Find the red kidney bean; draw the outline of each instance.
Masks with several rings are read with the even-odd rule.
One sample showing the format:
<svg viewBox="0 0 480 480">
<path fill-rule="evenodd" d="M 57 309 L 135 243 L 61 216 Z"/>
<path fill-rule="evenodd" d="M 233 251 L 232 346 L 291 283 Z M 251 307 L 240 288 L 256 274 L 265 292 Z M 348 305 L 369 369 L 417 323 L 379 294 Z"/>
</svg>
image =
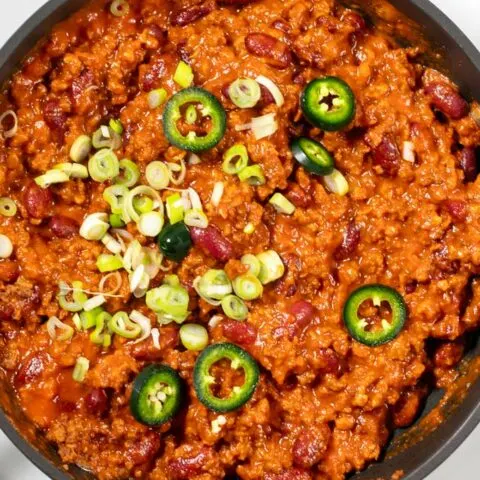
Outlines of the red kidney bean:
<svg viewBox="0 0 480 480">
<path fill-rule="evenodd" d="M 313 305 L 309 302 L 305 300 L 299 300 L 290 306 L 289 311 L 295 318 L 296 330 L 302 331 L 306 327 L 308 326 L 314 317 L 315 313 L 315 309 Z"/>
<path fill-rule="evenodd" d="M 213 225 L 210 225 L 204 229 L 196 227 L 190 227 L 190 233 L 194 244 L 200 248 L 206 253 L 210 255 L 217 260 L 224 262 L 228 261 L 231 258 L 233 258 L 233 247 L 229 240 L 225 238 L 219 229 Z"/>
<path fill-rule="evenodd" d="M 51 130 L 53 130 L 56 135 L 63 137 L 66 129 L 67 115 L 61 108 L 60 104 L 58 100 L 50 100 L 45 103 L 43 112 L 45 121 Z"/>
<path fill-rule="evenodd" d="M 304 190 L 297 184 L 290 184 L 286 196 L 296 207 L 301 208 L 306 208 L 310 206 L 313 201 L 312 195 Z"/>
<path fill-rule="evenodd" d="M 247 323 L 233 320 L 229 319 L 224 319 L 221 324 L 223 331 L 223 335 L 229 340 L 235 343 L 243 345 L 251 345 L 255 343 L 257 335 L 255 328 Z"/>
<path fill-rule="evenodd" d="M 36 219 L 42 219 L 48 217 L 53 203 L 53 198 L 52 194 L 48 188 L 44 189 L 33 182 L 31 182 L 26 188 L 24 192 L 23 199 L 25 207 L 29 216 Z"/>
<path fill-rule="evenodd" d="M 148 25 L 147 29 L 151 35 L 157 39 L 160 45 L 160 46 L 165 44 L 167 39 L 167 32 L 158 25 L 154 23 Z"/>
<path fill-rule="evenodd" d="M 100 415 L 104 414 L 107 410 L 109 406 L 109 401 L 105 389 L 101 388 L 94 388 L 85 396 L 85 405 L 89 413 L 96 415 Z"/>
<path fill-rule="evenodd" d="M 192 477 L 201 473 L 204 465 L 206 462 L 209 451 L 207 448 L 203 448 L 195 457 L 187 458 L 178 458 L 169 462 L 167 466 L 167 474 L 174 480 L 188 480 Z"/>
<path fill-rule="evenodd" d="M 363 32 L 366 28 L 366 22 L 363 16 L 362 16 L 358 13 L 354 11 L 348 11 L 343 15 L 342 20 L 347 23 L 353 27 L 355 32 Z"/>
<path fill-rule="evenodd" d="M 307 471 L 300 469 L 294 468 L 286 470 L 281 473 L 277 474 L 273 473 L 266 473 L 263 480 L 311 480 L 311 475 Z"/>
<path fill-rule="evenodd" d="M 330 439 L 331 433 L 330 428 L 325 423 L 324 425 L 307 428 L 300 432 L 293 445 L 293 460 L 296 465 L 307 469 L 312 467 L 320 461 L 326 453 Z"/>
<path fill-rule="evenodd" d="M 30 356 L 20 367 L 17 371 L 15 377 L 15 384 L 17 388 L 23 386 L 28 383 L 30 383 L 43 373 L 45 368 L 46 358 L 46 354 L 38 353 Z"/>
<path fill-rule="evenodd" d="M 93 85 L 94 79 L 93 73 L 90 70 L 86 69 L 77 77 L 73 79 L 71 87 L 71 96 L 74 104 L 77 106 L 79 105 L 81 98 L 85 90 L 89 87 Z"/>
<path fill-rule="evenodd" d="M 160 86 L 163 78 L 168 74 L 169 70 L 168 71 L 167 61 L 173 64 L 178 63 L 178 59 L 172 55 L 165 55 L 152 58 L 151 64 L 145 65 L 145 68 L 140 70 L 139 79 L 139 83 L 142 87 L 143 91 L 149 91 Z"/>
<path fill-rule="evenodd" d="M 417 416 L 422 405 L 423 399 L 426 393 L 426 389 L 421 388 L 416 389 L 404 392 L 397 403 L 393 407 L 392 415 L 393 423 L 396 428 L 402 428 L 407 427 L 412 424 Z"/>
<path fill-rule="evenodd" d="M 248 52 L 258 57 L 265 58 L 269 64 L 280 69 L 284 69 L 290 66 L 292 62 L 292 55 L 290 49 L 286 44 L 272 36 L 264 33 L 251 33 L 245 37 L 245 45 Z"/>
<path fill-rule="evenodd" d="M 475 181 L 477 177 L 478 171 L 477 158 L 476 154 L 475 149 L 469 147 L 465 147 L 457 153 L 457 157 L 460 168 L 464 171 L 464 182 L 466 183 Z"/>
<path fill-rule="evenodd" d="M 55 235 L 60 238 L 70 238 L 78 234 L 79 228 L 77 222 L 71 218 L 59 215 L 54 215 L 50 220 L 48 226 Z"/>
<path fill-rule="evenodd" d="M 19 268 L 17 262 L 10 260 L 2 260 L 0 263 L 0 281 L 7 283 L 12 283 L 16 281 L 20 273 Z"/>
<path fill-rule="evenodd" d="M 373 160 L 374 164 L 382 167 L 385 173 L 390 176 L 395 176 L 398 171 L 400 163 L 400 153 L 394 140 L 388 135 L 385 134 L 381 142 L 372 152 Z"/>
<path fill-rule="evenodd" d="M 199 19 L 207 15 L 212 12 L 215 8 L 215 2 L 209 0 L 204 3 L 199 5 L 194 5 L 183 9 L 177 12 L 171 17 L 170 21 L 172 25 L 177 26 L 184 26 L 194 22 Z"/>
<path fill-rule="evenodd" d="M 265 107 L 276 102 L 274 98 L 270 92 L 265 86 L 261 85 L 260 84 L 261 93 L 261 97 L 259 103 L 261 107 Z"/>
<path fill-rule="evenodd" d="M 448 369 L 453 367 L 459 363 L 463 356 L 464 351 L 465 347 L 463 341 L 457 341 L 455 342 L 447 342 L 442 344 L 438 346 L 434 354 L 433 361 L 434 365 L 441 368 Z"/>
<path fill-rule="evenodd" d="M 454 221 L 462 222 L 466 220 L 468 213 L 467 202 L 460 200 L 445 200 L 444 205 Z"/>
<path fill-rule="evenodd" d="M 284 33 L 289 33 L 290 29 L 289 23 L 282 19 L 276 19 L 272 24 L 272 28 L 282 31 Z"/>
<path fill-rule="evenodd" d="M 354 222 L 350 222 L 347 227 L 344 233 L 343 237 L 342 242 L 335 251 L 334 256 L 337 261 L 345 260 L 351 256 L 355 251 L 359 243 L 360 239 L 360 231 L 358 227 Z"/>
<path fill-rule="evenodd" d="M 336 353 L 330 348 L 319 348 L 315 353 L 315 357 L 316 367 L 324 374 L 332 374 L 339 375 L 343 372 L 343 367 L 342 363 Z"/>
<path fill-rule="evenodd" d="M 467 115 L 469 111 L 469 104 L 453 87 L 445 83 L 431 83 L 425 86 L 425 92 L 431 99 L 432 105 L 446 115 L 455 120 L 461 119 Z"/>
<path fill-rule="evenodd" d="M 156 454 L 160 449 L 161 445 L 160 434 L 153 432 L 148 432 L 138 441 L 134 445 L 130 447 L 127 453 L 129 460 L 131 460 L 134 465 L 144 464 L 148 462 L 153 460 Z"/>
</svg>

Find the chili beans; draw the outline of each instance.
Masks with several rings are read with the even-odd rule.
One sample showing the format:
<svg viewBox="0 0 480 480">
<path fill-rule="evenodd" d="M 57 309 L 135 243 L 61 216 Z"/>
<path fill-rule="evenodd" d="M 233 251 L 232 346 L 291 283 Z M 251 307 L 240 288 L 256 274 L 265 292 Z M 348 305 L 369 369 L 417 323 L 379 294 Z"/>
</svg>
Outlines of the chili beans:
<svg viewBox="0 0 480 480">
<path fill-rule="evenodd" d="M 222 320 L 222 325 L 223 335 L 229 340 L 240 345 L 248 346 L 254 344 L 257 336 L 257 331 L 256 333 L 255 328 L 247 323 L 228 319 Z"/>
<path fill-rule="evenodd" d="M 194 244 L 200 248 L 206 253 L 210 255 L 215 259 L 224 262 L 228 261 L 231 258 L 233 258 L 233 247 L 229 240 L 225 238 L 218 228 L 210 224 L 207 228 L 203 229 L 204 228 L 192 227 L 190 229 L 190 233 Z"/>
<path fill-rule="evenodd" d="M 360 241 L 360 231 L 358 227 L 354 222 L 350 222 L 347 227 L 344 233 L 343 237 L 342 242 L 336 250 L 334 254 L 336 260 L 340 261 L 349 258 L 355 251 Z"/>
<path fill-rule="evenodd" d="M 134 465 L 138 465 L 146 463 L 153 459 L 160 448 L 161 444 L 160 435 L 156 432 L 148 432 L 139 442 L 135 444 L 129 449 L 128 454 L 128 459 L 132 461 Z M 181 477 L 174 477 L 177 478 L 183 478 Z"/>
<path fill-rule="evenodd" d="M 202 4 L 190 6 L 181 10 L 172 16 L 171 20 L 171 24 L 175 26 L 184 26 L 194 22 L 212 12 L 215 8 L 215 2 L 208 0 Z"/>
<path fill-rule="evenodd" d="M 385 174 L 392 177 L 396 175 L 398 171 L 400 163 L 400 154 L 397 145 L 391 136 L 385 135 L 379 145 L 372 151 L 373 160 L 373 164 L 381 166 Z"/>
<path fill-rule="evenodd" d="M 167 465 L 167 472 L 173 480 L 188 480 L 194 476 L 200 474 L 207 459 L 208 449 L 205 448 L 196 455 L 192 457 L 184 457 L 173 460 Z"/>
<path fill-rule="evenodd" d="M 77 223 L 71 218 L 59 215 L 55 215 L 50 219 L 48 227 L 49 227 L 54 235 L 60 238 L 70 238 L 78 234 L 79 228 Z"/>
<path fill-rule="evenodd" d="M 301 331 L 308 326 L 314 317 L 315 313 L 315 309 L 311 303 L 305 300 L 300 300 L 291 305 L 289 310 L 291 314 L 295 317 L 295 321 L 296 329 Z"/>
<path fill-rule="evenodd" d="M 464 183 L 474 182 L 477 177 L 478 173 L 478 169 L 477 158 L 476 153 L 474 149 L 470 147 L 465 147 L 457 153 L 457 157 L 460 168 L 464 171 Z"/>
<path fill-rule="evenodd" d="M 431 100 L 433 106 L 449 117 L 454 120 L 458 120 L 466 116 L 469 111 L 469 106 L 466 100 L 451 86 L 445 83 L 430 83 L 425 88 L 425 93 L 430 96 Z"/>
<path fill-rule="evenodd" d="M 67 115 L 62 109 L 58 100 L 50 100 L 45 103 L 44 110 L 44 118 L 46 123 L 49 127 L 55 134 L 58 139 L 62 139 L 67 127 L 66 125 L 67 119 Z"/>
<path fill-rule="evenodd" d="M 467 203 L 461 200 L 445 200 L 444 204 L 448 212 L 451 216 L 454 222 L 462 222 L 466 220 L 468 214 L 468 210 Z"/>
<path fill-rule="evenodd" d="M 89 413 L 96 415 L 101 415 L 106 412 L 109 406 L 108 397 L 104 388 L 93 388 L 87 395 L 85 398 L 85 405 Z"/>
<path fill-rule="evenodd" d="M 306 428 L 299 433 L 293 445 L 293 455 L 294 463 L 300 467 L 307 468 L 313 467 L 316 464 L 323 458 L 327 450 L 331 433 L 329 427 L 325 424 L 318 426 L 314 426 Z"/>
<path fill-rule="evenodd" d="M 53 197 L 49 189 L 43 189 L 34 183 L 32 181 L 26 188 L 24 192 L 23 199 L 25 207 L 29 216 L 36 219 L 42 219 L 47 217 L 50 215 L 50 211 L 53 205 Z"/>
<path fill-rule="evenodd" d="M 245 39 L 245 44 L 247 51 L 253 55 L 266 59 L 268 64 L 280 69 L 284 69 L 290 66 L 292 62 L 292 56 L 289 47 L 284 43 L 272 36 L 264 33 L 250 33 Z"/>
</svg>

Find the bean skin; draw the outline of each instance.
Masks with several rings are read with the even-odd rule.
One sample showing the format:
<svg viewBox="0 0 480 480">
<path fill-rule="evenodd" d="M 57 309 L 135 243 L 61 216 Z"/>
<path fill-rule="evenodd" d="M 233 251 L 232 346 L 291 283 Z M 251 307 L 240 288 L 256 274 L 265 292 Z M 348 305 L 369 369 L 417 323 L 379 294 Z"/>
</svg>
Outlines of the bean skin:
<svg viewBox="0 0 480 480">
<path fill-rule="evenodd" d="M 296 439 L 293 445 L 293 460 L 296 465 L 307 469 L 312 467 L 320 461 L 326 453 L 331 434 L 330 429 L 325 423 L 320 426 L 313 426 L 302 430 Z"/>
<path fill-rule="evenodd" d="M 423 399 L 426 393 L 425 388 L 417 388 L 403 393 L 398 402 L 394 406 L 392 414 L 392 418 L 395 428 L 402 428 L 407 427 L 413 423 L 419 412 L 423 402 Z"/>
<path fill-rule="evenodd" d="M 34 354 L 25 362 L 21 365 L 15 376 L 15 384 L 17 388 L 25 385 L 33 381 L 42 374 L 45 368 L 46 358 L 46 354 L 41 353 L 37 354 Z"/>
<path fill-rule="evenodd" d="M 58 138 L 62 138 L 66 130 L 67 115 L 61 108 L 60 104 L 58 100 L 50 100 L 45 103 L 43 111 L 44 115 L 45 122 Z"/>
<path fill-rule="evenodd" d="M 433 362 L 435 366 L 440 368 L 447 369 L 451 368 L 458 364 L 462 358 L 464 353 L 465 347 L 464 343 L 461 341 L 454 342 L 446 342 L 440 345 L 436 350 L 433 358 Z"/>
<path fill-rule="evenodd" d="M 475 149 L 469 147 L 465 147 L 457 153 L 457 158 L 459 166 L 464 172 L 464 183 L 474 182 L 476 180 L 478 173 L 478 169 L 477 158 L 476 154 Z"/>
<path fill-rule="evenodd" d="M 205 16 L 212 12 L 215 8 L 215 1 L 208 1 L 202 4 L 190 6 L 179 11 L 171 17 L 171 24 L 175 26 L 184 26 L 188 25 Z"/>
<path fill-rule="evenodd" d="M 286 44 L 272 36 L 264 33 L 251 33 L 245 37 L 245 45 L 248 52 L 252 55 L 266 59 L 269 64 L 277 68 L 282 69 L 289 67 L 292 63 L 292 55 L 290 49 Z"/>
<path fill-rule="evenodd" d="M 400 163 L 400 153 L 394 140 L 389 135 L 385 135 L 379 145 L 372 151 L 373 164 L 381 166 L 385 174 L 392 177 L 396 176 Z"/>
<path fill-rule="evenodd" d="M 461 200 L 445 200 L 444 205 L 450 215 L 455 222 L 462 222 L 466 220 L 468 214 L 468 210 L 467 203 Z"/>
<path fill-rule="evenodd" d="M 254 344 L 257 336 L 257 333 L 254 327 L 244 322 L 241 322 L 229 319 L 222 320 L 223 335 L 229 340 L 235 343 L 243 345 L 250 345 Z"/>
<path fill-rule="evenodd" d="M 56 215 L 51 218 L 48 225 L 54 235 L 60 238 L 70 238 L 78 234 L 79 228 L 77 223 L 71 218 L 59 215 Z"/>
<path fill-rule="evenodd" d="M 289 311 L 295 318 L 295 324 L 296 330 L 301 331 L 307 327 L 310 323 L 314 317 L 315 313 L 315 309 L 313 305 L 309 302 L 305 300 L 299 300 L 290 306 Z"/>
<path fill-rule="evenodd" d="M 196 227 L 190 227 L 190 233 L 194 244 L 200 248 L 206 253 L 210 255 L 217 260 L 224 262 L 228 261 L 229 259 L 233 257 L 233 248 L 229 240 L 225 238 L 218 228 L 210 224 L 208 227 L 204 229 Z"/>
<path fill-rule="evenodd" d="M 469 104 L 453 87 L 445 83 L 430 83 L 425 88 L 425 93 L 430 97 L 432 105 L 453 120 L 458 120 L 466 116 L 469 111 Z"/>
<path fill-rule="evenodd" d="M 74 78 L 72 82 L 71 89 L 71 95 L 74 105 L 79 106 L 81 98 L 85 90 L 89 87 L 93 85 L 94 79 L 93 73 L 89 70 L 84 70 L 79 76 Z"/>
<path fill-rule="evenodd" d="M 101 415 L 107 411 L 108 407 L 108 396 L 103 388 L 93 388 L 87 395 L 85 398 L 85 406 L 89 412 L 95 415 Z"/>
<path fill-rule="evenodd" d="M 53 198 L 52 194 L 48 188 L 43 189 L 33 182 L 31 182 L 26 188 L 24 192 L 23 199 L 25 207 L 29 216 L 36 219 L 40 219 L 47 218 L 53 205 Z"/>
<path fill-rule="evenodd" d="M 298 208 L 308 208 L 312 204 L 313 200 L 312 195 L 308 192 L 303 189 L 297 184 L 294 183 L 289 186 L 288 192 L 287 190 L 286 197 Z"/>
<path fill-rule="evenodd" d="M 207 459 L 208 453 L 208 449 L 204 447 L 196 456 L 189 458 L 178 458 L 169 462 L 167 466 L 167 475 L 174 480 L 188 480 L 194 476 L 200 474 Z"/>
<path fill-rule="evenodd" d="M 129 449 L 127 453 L 129 460 L 135 465 L 141 465 L 153 460 L 156 454 L 159 450 L 161 446 L 161 442 L 159 434 L 154 432 L 148 432 L 143 436 L 141 440 L 137 442 L 131 447 Z"/>
<path fill-rule="evenodd" d="M 355 251 L 359 243 L 360 239 L 360 231 L 358 227 L 352 222 L 350 222 L 345 231 L 343 237 L 342 242 L 336 250 L 334 255 L 336 260 L 339 261 L 344 260 L 350 257 Z"/>
</svg>

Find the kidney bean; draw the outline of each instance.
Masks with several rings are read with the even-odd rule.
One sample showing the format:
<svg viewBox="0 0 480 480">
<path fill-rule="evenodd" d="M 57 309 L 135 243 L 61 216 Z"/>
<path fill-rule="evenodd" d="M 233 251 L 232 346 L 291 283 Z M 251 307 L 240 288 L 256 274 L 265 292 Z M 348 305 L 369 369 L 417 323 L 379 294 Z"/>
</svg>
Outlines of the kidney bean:
<svg viewBox="0 0 480 480">
<path fill-rule="evenodd" d="M 400 163 L 400 153 L 394 140 L 388 135 L 385 134 L 381 142 L 372 152 L 373 160 L 374 165 L 380 165 L 384 171 L 386 175 L 395 176 L 398 171 Z"/>
<path fill-rule="evenodd" d="M 290 184 L 286 196 L 296 207 L 301 208 L 306 208 L 310 206 L 313 201 L 312 195 L 304 190 L 297 184 Z"/>
<path fill-rule="evenodd" d="M 446 115 L 455 120 L 461 119 L 467 115 L 469 111 L 469 104 L 453 87 L 445 83 L 431 83 L 425 86 L 425 92 L 431 99 L 432 105 Z"/>
<path fill-rule="evenodd" d="M 182 9 L 175 13 L 173 15 L 170 20 L 171 24 L 175 26 L 184 26 L 194 22 L 199 19 L 207 15 L 212 12 L 215 8 L 215 2 L 209 0 L 204 3 L 199 5 L 195 5 Z"/>
<path fill-rule="evenodd" d="M 453 367 L 459 363 L 463 356 L 465 346 L 462 341 L 457 341 L 455 342 L 447 342 L 439 345 L 434 354 L 433 361 L 434 365 L 441 368 L 448 369 Z"/>
<path fill-rule="evenodd" d="M 289 311 L 295 318 L 295 322 L 296 330 L 301 331 L 310 324 L 315 314 L 315 309 L 313 305 L 309 302 L 305 300 L 299 300 L 290 306 Z"/>
<path fill-rule="evenodd" d="M 476 154 L 475 149 L 469 147 L 465 147 L 457 153 L 457 157 L 460 168 L 464 171 L 464 182 L 466 183 L 475 181 L 477 177 L 478 171 L 477 157 Z"/>
<path fill-rule="evenodd" d="M 330 348 L 319 348 L 315 353 L 315 360 L 316 366 L 322 374 L 334 374 L 338 376 L 342 373 L 344 367 L 342 363 L 336 353 Z"/>
<path fill-rule="evenodd" d="M 17 262 L 10 260 L 2 260 L 0 263 L 0 281 L 7 283 L 12 283 L 16 281 L 20 273 L 19 268 Z"/>
<path fill-rule="evenodd" d="M 160 86 L 162 80 L 168 73 L 167 61 L 171 61 L 173 64 L 178 62 L 175 56 L 166 55 L 165 56 L 153 58 L 150 64 L 144 66 L 146 68 L 141 69 L 139 75 L 139 83 L 144 91 L 149 91 Z"/>
<path fill-rule="evenodd" d="M 160 46 L 164 45 L 166 43 L 167 37 L 167 32 L 158 25 L 154 23 L 148 25 L 147 29 L 150 34 L 158 41 Z"/>
<path fill-rule="evenodd" d="M 313 426 L 303 430 L 297 437 L 293 445 L 293 460 L 296 465 L 307 469 L 312 467 L 320 461 L 326 453 L 331 435 L 330 428 L 325 424 L 318 426 Z"/>
<path fill-rule="evenodd" d="M 206 253 L 210 255 L 217 260 L 224 262 L 228 261 L 231 258 L 233 258 L 233 247 L 229 240 L 225 238 L 219 229 L 213 225 L 210 225 L 204 229 L 196 227 L 190 227 L 190 233 L 194 244 L 200 248 Z"/>
<path fill-rule="evenodd" d="M 148 432 L 138 441 L 132 445 L 129 449 L 127 453 L 129 460 L 133 462 L 134 465 L 138 465 L 146 463 L 153 460 L 156 454 L 160 449 L 161 445 L 160 434 L 153 432 Z"/>
<path fill-rule="evenodd" d="M 277 474 L 273 473 L 266 473 L 263 480 L 311 480 L 311 475 L 306 471 L 301 469 L 295 468 L 290 469 L 286 470 L 281 473 Z"/>
<path fill-rule="evenodd" d="M 254 327 L 245 322 L 241 322 L 229 319 L 224 319 L 221 324 L 223 331 L 223 335 L 229 340 L 235 343 L 243 345 L 250 345 L 254 344 L 257 336 L 257 333 Z"/>
<path fill-rule="evenodd" d="M 15 384 L 17 388 L 21 387 L 33 381 L 42 374 L 45 368 L 46 358 L 46 354 L 41 353 L 37 353 L 31 355 L 20 367 L 17 371 L 15 377 Z"/>
<path fill-rule="evenodd" d="M 402 428 L 407 427 L 413 423 L 419 412 L 422 405 L 423 399 L 426 393 L 425 389 L 421 388 L 416 389 L 404 392 L 397 403 L 393 406 L 392 417 L 393 423 L 396 428 Z"/>
<path fill-rule="evenodd" d="M 104 414 L 107 410 L 109 405 L 108 397 L 104 388 L 94 388 L 85 396 L 85 405 L 89 413 L 96 415 L 100 415 Z"/>
<path fill-rule="evenodd" d="M 67 115 L 61 108 L 60 104 L 58 100 L 50 100 L 45 103 L 43 112 L 45 121 L 49 128 L 58 136 L 62 138 L 66 130 Z"/>
<path fill-rule="evenodd" d="M 359 243 L 360 239 L 360 231 L 353 221 L 348 224 L 343 236 L 342 242 L 335 251 L 334 256 L 337 261 L 345 260 L 351 256 L 355 251 Z"/>
<path fill-rule="evenodd" d="M 443 203 L 448 212 L 451 216 L 454 221 L 461 222 L 465 221 L 467 217 L 468 213 L 467 202 L 460 200 L 447 200 Z"/>
<path fill-rule="evenodd" d="M 366 28 L 366 22 L 363 16 L 362 16 L 358 13 L 354 11 L 350 10 L 351 11 L 348 11 L 343 15 L 342 20 L 347 23 L 353 27 L 355 32 L 363 32 Z"/>
<path fill-rule="evenodd" d="M 275 103 L 275 102 L 274 98 L 270 92 L 265 86 L 261 85 L 260 84 L 261 93 L 261 97 L 259 103 L 261 107 L 265 107 L 271 104 Z"/>
<path fill-rule="evenodd" d="M 245 37 L 245 44 L 247 51 L 253 55 L 266 59 L 269 64 L 280 69 L 284 69 L 290 66 L 292 62 L 292 55 L 290 49 L 286 44 L 272 36 L 264 33 L 251 33 Z"/>
<path fill-rule="evenodd" d="M 79 106 L 81 98 L 85 90 L 89 87 L 93 85 L 94 79 L 93 73 L 87 69 L 83 71 L 82 70 L 81 74 L 73 79 L 71 87 L 71 95 L 74 105 Z"/>
<path fill-rule="evenodd" d="M 48 217 L 53 203 L 53 198 L 52 194 L 48 188 L 43 189 L 33 182 L 31 182 L 26 188 L 24 192 L 23 199 L 25 207 L 29 216 L 36 219 L 42 219 Z"/>
<path fill-rule="evenodd" d="M 48 226 L 55 235 L 60 238 L 70 238 L 78 234 L 79 228 L 77 222 L 71 218 L 59 215 L 54 215 L 50 220 Z"/>
<path fill-rule="evenodd" d="M 282 31 L 284 33 L 289 33 L 290 29 L 290 27 L 288 23 L 283 19 L 276 19 L 272 24 L 272 28 Z"/>
<path fill-rule="evenodd" d="M 196 456 L 189 458 L 178 458 L 169 462 L 167 466 L 167 474 L 174 480 L 188 480 L 192 477 L 201 473 L 204 465 L 206 462 L 209 451 L 207 448 L 203 448 Z"/>
</svg>

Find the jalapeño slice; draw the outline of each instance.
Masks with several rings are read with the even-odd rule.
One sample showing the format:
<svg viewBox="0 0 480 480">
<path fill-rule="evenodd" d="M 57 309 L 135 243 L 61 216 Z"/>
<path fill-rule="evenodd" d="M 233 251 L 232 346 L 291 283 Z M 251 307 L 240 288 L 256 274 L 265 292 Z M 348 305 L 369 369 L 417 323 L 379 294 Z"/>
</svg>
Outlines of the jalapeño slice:
<svg viewBox="0 0 480 480">
<path fill-rule="evenodd" d="M 338 77 L 326 77 L 319 79 L 315 79 L 308 84 L 302 94 L 301 101 L 301 108 L 306 118 L 314 125 L 326 131 L 337 131 L 347 126 L 353 119 L 355 115 L 355 98 L 351 89 L 347 83 Z"/>
<path fill-rule="evenodd" d="M 397 291 L 390 287 L 378 284 L 371 284 L 360 287 L 350 295 L 345 304 L 343 312 L 343 320 L 349 332 L 354 339 L 363 344 L 370 346 L 376 346 L 384 344 L 394 339 L 401 331 L 405 323 L 407 315 L 407 308 L 404 299 Z M 362 317 L 360 313 L 363 304 L 368 301 L 371 301 L 371 308 L 376 307 L 382 314 L 382 307 L 384 303 L 388 304 L 391 313 L 390 320 L 381 317 L 378 328 L 370 323 L 367 318 Z"/>
<path fill-rule="evenodd" d="M 196 87 L 192 87 L 183 90 L 171 97 L 167 103 L 163 115 L 163 122 L 164 132 L 170 143 L 184 150 L 192 152 L 201 152 L 212 148 L 220 142 L 226 132 L 226 112 L 216 97 L 204 89 Z M 195 122 L 191 123 L 192 104 L 197 113 Z"/>
<path fill-rule="evenodd" d="M 334 168 L 334 160 L 331 154 L 319 143 L 311 139 L 304 137 L 294 139 L 291 145 L 291 150 L 295 159 L 299 163 L 309 172 L 313 174 L 324 176 L 331 174 Z"/>
<path fill-rule="evenodd" d="M 252 396 L 256 388 L 259 378 L 259 368 L 255 360 L 245 351 L 236 345 L 229 343 L 220 343 L 208 346 L 198 357 L 195 366 L 193 374 L 194 387 L 198 398 L 207 408 L 217 412 L 228 412 L 239 408 L 245 404 Z M 244 374 L 244 383 L 240 386 L 234 386 L 229 396 L 222 398 L 215 395 L 212 391 L 212 387 L 215 382 L 210 370 L 213 365 L 222 360 L 230 360 L 232 370 L 242 369 Z"/>
<path fill-rule="evenodd" d="M 181 379 L 177 372 L 170 367 L 165 365 L 154 364 L 144 368 L 136 378 L 133 385 L 133 389 L 130 400 L 130 406 L 132 414 L 137 421 L 146 425 L 153 426 L 161 425 L 167 422 L 178 412 L 181 402 L 182 386 Z"/>
<path fill-rule="evenodd" d="M 192 242 L 189 230 L 183 222 L 176 222 L 178 223 L 166 225 L 157 237 L 157 243 L 161 251 L 168 259 L 179 262 L 187 256 L 192 245 Z"/>
</svg>

